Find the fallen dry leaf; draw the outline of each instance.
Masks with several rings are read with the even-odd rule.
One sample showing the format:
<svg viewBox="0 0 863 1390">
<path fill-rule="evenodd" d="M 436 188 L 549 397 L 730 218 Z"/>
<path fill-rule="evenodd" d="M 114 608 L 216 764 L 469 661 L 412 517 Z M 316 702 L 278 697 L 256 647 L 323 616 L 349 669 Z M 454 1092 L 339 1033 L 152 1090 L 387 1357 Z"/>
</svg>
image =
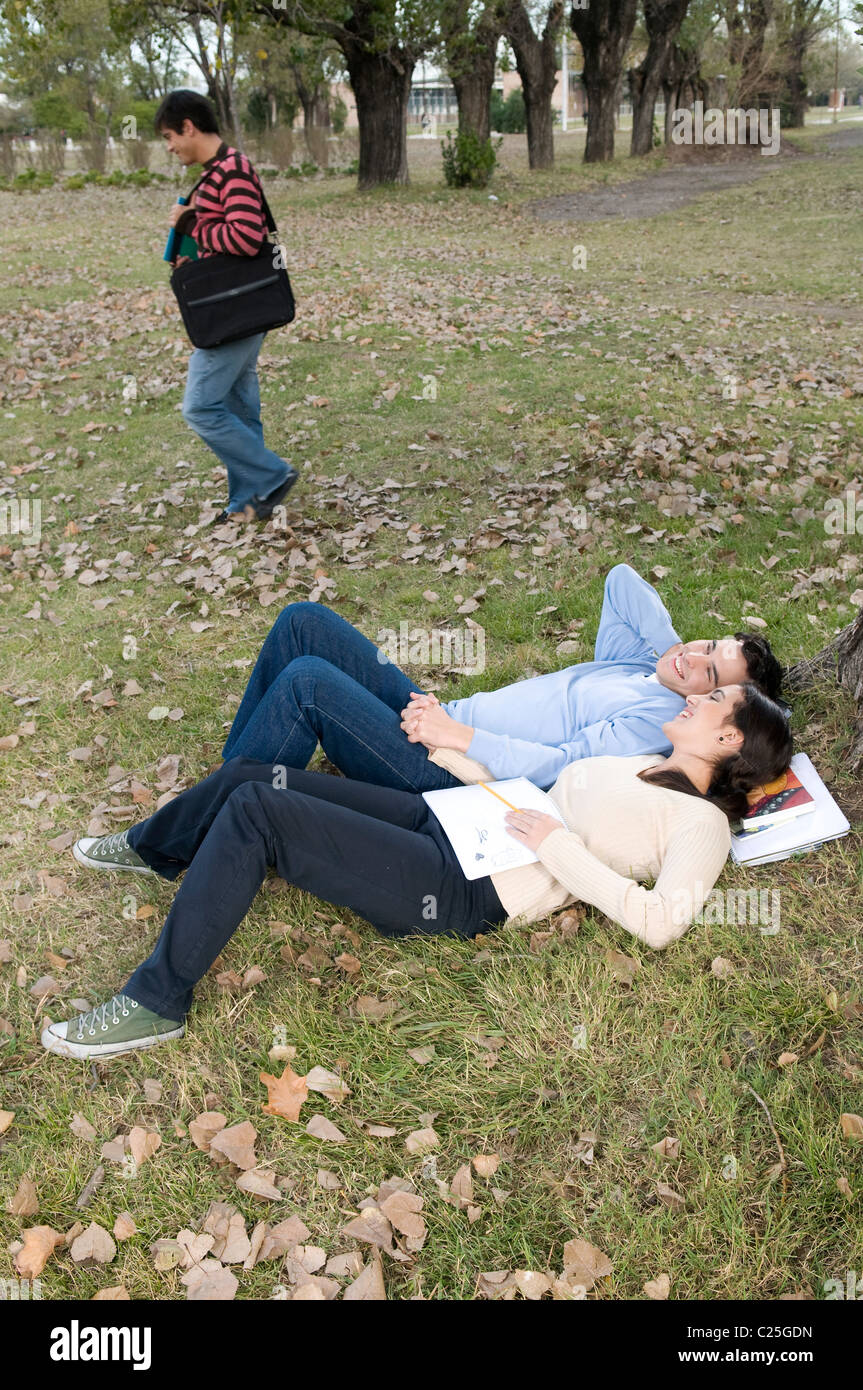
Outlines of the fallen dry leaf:
<svg viewBox="0 0 863 1390">
<path fill-rule="evenodd" d="M 232 1205 L 228 1203 L 214 1201 L 211 1204 L 201 1225 L 201 1233 L 208 1233 L 214 1237 L 212 1255 L 224 1264 L 241 1263 L 247 1259 L 251 1248 L 251 1243 L 245 1231 L 245 1223 L 241 1213 Z"/>
<path fill-rule="evenodd" d="M 383 1212 L 376 1207 L 372 1206 L 366 1208 L 354 1219 L 341 1229 L 341 1235 L 375 1245 L 391 1253 L 393 1249 L 391 1224 Z"/>
<path fill-rule="evenodd" d="M 249 1169 L 257 1166 L 257 1159 L 254 1153 L 254 1144 L 258 1134 L 248 1120 L 220 1130 L 210 1141 L 210 1155 L 219 1155 L 240 1168 Z"/>
<path fill-rule="evenodd" d="M 261 1071 L 260 1080 L 268 1087 L 268 1103 L 262 1104 L 262 1110 L 266 1113 L 280 1116 L 291 1122 L 298 1122 L 300 1109 L 307 1097 L 309 1088 L 305 1078 L 296 1074 L 288 1064 L 279 1078 Z"/>
<path fill-rule="evenodd" d="M 418 1153 L 436 1148 L 440 1144 L 440 1139 L 434 1128 L 428 1127 L 423 1129 L 415 1130 L 408 1135 L 405 1141 L 405 1148 L 410 1153 Z"/>
<path fill-rule="evenodd" d="M 20 1278 L 32 1279 L 40 1275 L 54 1249 L 65 1241 L 65 1236 L 47 1226 L 38 1226 L 27 1229 L 22 1233 L 23 1243 L 14 1260 L 15 1269 Z"/>
<path fill-rule="evenodd" d="M 376 1251 L 370 1262 L 347 1288 L 343 1296 L 343 1301 L 385 1301 L 387 1297 L 384 1282 L 380 1257 Z"/>
<path fill-rule="evenodd" d="M 683 1211 L 685 1207 L 685 1202 L 684 1198 L 668 1185 L 660 1182 L 656 1186 L 657 1195 L 659 1196 L 660 1201 L 672 1211 L 676 1213 Z"/>
<path fill-rule="evenodd" d="M 859 1114 L 846 1112 L 841 1114 L 839 1118 L 842 1131 L 844 1137 L 852 1139 L 863 1139 L 863 1119 Z"/>
<path fill-rule="evenodd" d="M 340 1104 L 352 1093 L 347 1085 L 337 1074 L 319 1066 L 314 1066 L 305 1077 L 307 1088 L 324 1095 L 336 1104 Z"/>
<path fill-rule="evenodd" d="M 189 1134 L 196 1146 L 204 1152 L 209 1152 L 212 1138 L 228 1124 L 225 1116 L 219 1112 L 206 1111 L 201 1113 L 189 1123 Z"/>
<path fill-rule="evenodd" d="M 668 1299 L 670 1292 L 671 1282 L 668 1274 L 663 1273 L 658 1275 L 656 1279 L 644 1283 L 643 1290 L 649 1299 L 656 1301 L 663 1301 Z"/>
<path fill-rule="evenodd" d="M 161 1136 L 155 1131 L 139 1126 L 134 1126 L 128 1134 L 128 1151 L 132 1154 L 136 1167 L 139 1167 L 157 1151 L 161 1144 Z"/>
<path fill-rule="evenodd" d="M 130 1301 L 130 1295 L 123 1285 L 117 1285 L 108 1287 L 98 1291 L 93 1296 L 91 1301 Z"/>
<path fill-rule="evenodd" d="M 488 1178 L 492 1176 L 496 1173 L 500 1163 L 499 1155 L 495 1154 L 488 1155 L 480 1154 L 473 1157 L 471 1161 L 477 1175 L 482 1178 Z"/>
<path fill-rule="evenodd" d="M 540 1272 L 521 1270 L 514 1270 L 513 1275 L 513 1280 L 516 1286 L 525 1298 L 532 1301 L 536 1301 L 542 1298 L 545 1293 L 549 1292 L 552 1286 L 552 1279 L 547 1275 Z"/>
<path fill-rule="evenodd" d="M 679 1158 L 680 1142 L 678 1138 L 671 1136 L 665 1136 L 664 1138 L 651 1146 L 653 1152 L 659 1156 L 671 1159 Z"/>
<path fill-rule="evenodd" d="M 208 1258 L 195 1265 L 182 1276 L 180 1281 L 187 1287 L 187 1301 L 233 1301 L 240 1283 L 231 1270 L 226 1268 L 217 1260 Z"/>
<path fill-rule="evenodd" d="M 90 1226 L 73 1241 L 70 1248 L 71 1257 L 76 1263 L 86 1265 L 107 1263 L 115 1258 L 117 1251 L 116 1244 L 109 1232 L 95 1222 L 91 1222 Z"/>
<path fill-rule="evenodd" d="M 316 1114 L 309 1121 L 306 1127 L 306 1133 L 314 1137 L 334 1143 L 344 1143 L 348 1142 L 347 1138 L 331 1121 L 321 1114 Z"/>
<path fill-rule="evenodd" d="M 241 1190 L 255 1196 L 270 1200 L 282 1200 L 283 1194 L 275 1184 L 275 1173 L 268 1170 L 255 1169 L 245 1170 L 236 1180 L 236 1186 Z"/>
<path fill-rule="evenodd" d="M 726 979 L 732 977 L 736 972 L 736 968 L 733 963 L 729 960 L 718 955 L 711 963 L 711 973 L 718 979 Z"/>
<path fill-rule="evenodd" d="M 38 1197 L 34 1183 L 28 1176 L 22 1175 L 15 1193 L 6 1206 L 11 1214 L 21 1217 L 29 1217 L 35 1215 L 39 1207 Z"/>
<path fill-rule="evenodd" d="M 606 1277 L 613 1272 L 613 1264 L 601 1250 L 586 1241 L 577 1238 L 566 1242 L 563 1253 L 564 1279 L 568 1282 L 580 1284 L 587 1290 L 591 1289 L 597 1279 Z"/>
<path fill-rule="evenodd" d="M 95 1140 L 97 1136 L 97 1131 L 89 1121 L 79 1113 L 75 1112 L 69 1126 L 70 1130 L 77 1137 L 89 1141 Z"/>
<path fill-rule="evenodd" d="M 114 1236 L 117 1240 L 122 1241 L 128 1239 L 137 1234 L 137 1227 L 133 1218 L 129 1212 L 125 1211 L 119 1214 L 115 1220 L 112 1230 Z"/>
<path fill-rule="evenodd" d="M 631 985 L 637 972 L 640 968 L 640 962 L 618 951 L 609 949 L 605 951 L 604 956 L 605 963 L 616 977 L 624 983 Z"/>
</svg>

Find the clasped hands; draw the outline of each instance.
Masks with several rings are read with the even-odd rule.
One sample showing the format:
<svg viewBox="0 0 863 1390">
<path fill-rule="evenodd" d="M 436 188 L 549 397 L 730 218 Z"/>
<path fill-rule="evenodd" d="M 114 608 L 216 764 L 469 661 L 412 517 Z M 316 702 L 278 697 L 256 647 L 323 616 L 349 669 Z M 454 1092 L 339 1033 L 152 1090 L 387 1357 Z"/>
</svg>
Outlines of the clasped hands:
<svg viewBox="0 0 863 1390">
<path fill-rule="evenodd" d="M 411 743 L 422 743 L 430 752 L 441 747 L 467 753 L 474 731 L 471 727 L 461 723 L 447 714 L 433 694 L 411 691 L 408 706 L 401 711 L 401 727 Z"/>
<path fill-rule="evenodd" d="M 431 751 L 441 747 L 467 753 L 474 732 L 472 727 L 462 724 L 446 713 L 432 693 L 411 692 L 408 706 L 401 711 L 401 727 L 410 742 L 421 743 Z M 530 809 L 520 809 L 515 811 L 507 811 L 505 818 L 508 832 L 517 840 L 535 852 L 549 833 L 560 828 L 560 822 L 550 815 Z"/>
</svg>

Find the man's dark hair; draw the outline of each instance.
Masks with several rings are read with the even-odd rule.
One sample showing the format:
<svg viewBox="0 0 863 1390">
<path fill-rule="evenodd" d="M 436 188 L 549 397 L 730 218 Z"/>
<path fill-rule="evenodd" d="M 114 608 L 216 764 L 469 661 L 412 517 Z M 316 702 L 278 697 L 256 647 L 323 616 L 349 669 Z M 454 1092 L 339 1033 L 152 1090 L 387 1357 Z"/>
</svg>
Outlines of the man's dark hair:
<svg viewBox="0 0 863 1390">
<path fill-rule="evenodd" d="M 747 632 L 739 632 L 734 635 L 742 645 L 741 651 L 746 664 L 750 680 L 772 700 L 779 700 L 782 681 L 782 669 L 765 638 Z"/>
<path fill-rule="evenodd" d="M 185 89 L 178 89 L 169 93 L 162 101 L 155 115 L 154 124 L 157 133 L 168 129 L 180 134 L 186 119 L 190 120 L 197 130 L 204 134 L 220 133 L 215 110 L 211 102 L 205 97 L 191 90 Z"/>
</svg>

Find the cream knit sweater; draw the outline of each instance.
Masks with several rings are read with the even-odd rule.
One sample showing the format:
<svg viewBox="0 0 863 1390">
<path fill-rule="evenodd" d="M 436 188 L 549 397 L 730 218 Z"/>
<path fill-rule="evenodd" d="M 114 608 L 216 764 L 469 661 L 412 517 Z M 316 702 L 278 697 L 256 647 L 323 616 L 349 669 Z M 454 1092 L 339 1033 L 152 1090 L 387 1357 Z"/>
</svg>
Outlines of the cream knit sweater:
<svg viewBox="0 0 863 1390">
<path fill-rule="evenodd" d="M 535 921 L 578 899 L 597 908 L 647 945 L 660 950 L 682 935 L 701 908 L 723 868 L 731 844 L 728 819 L 716 806 L 693 796 L 651 785 L 636 776 L 641 770 L 664 763 L 662 756 L 591 757 L 568 765 L 549 791 L 568 826 L 549 833 L 536 851 L 541 862 L 492 874 L 492 882 L 508 915 L 507 920 Z M 466 783 L 493 779 L 483 766 L 457 751 L 440 749 L 429 757 Z M 646 879 L 655 881 L 652 890 L 639 885 Z"/>
</svg>

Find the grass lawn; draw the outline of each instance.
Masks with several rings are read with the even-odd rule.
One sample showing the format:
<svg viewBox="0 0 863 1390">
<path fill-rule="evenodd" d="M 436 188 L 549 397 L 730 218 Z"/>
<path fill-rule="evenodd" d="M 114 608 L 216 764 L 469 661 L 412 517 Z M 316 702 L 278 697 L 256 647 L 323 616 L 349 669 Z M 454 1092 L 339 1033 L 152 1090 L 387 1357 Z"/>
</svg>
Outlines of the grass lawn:
<svg viewBox="0 0 863 1390">
<path fill-rule="evenodd" d="M 587 1240 L 612 1262 L 588 1298 L 642 1300 L 644 1283 L 668 1275 L 672 1299 L 823 1297 L 822 1282 L 861 1268 L 862 1146 L 843 1136 L 839 1114 L 863 1110 L 863 1004 L 860 957 L 863 797 L 842 761 L 852 713 L 844 696 L 822 689 L 796 704 L 794 730 L 852 819 L 852 834 L 810 857 L 745 872 L 727 867 L 719 886 L 780 892 L 781 930 L 771 936 L 750 920 L 696 926 L 665 954 L 654 954 L 593 911 L 575 933 L 536 940 L 536 926 L 473 941 L 383 941 L 369 926 L 271 882 L 198 992 L 186 1040 L 91 1067 L 42 1053 L 40 1023 L 107 998 L 150 949 L 175 890 L 168 883 L 89 874 L 51 842 L 122 827 L 215 763 L 256 651 L 281 605 L 313 595 L 376 637 L 386 628 L 482 624 L 487 668 L 467 675 L 412 666 L 410 674 L 451 698 L 590 657 L 606 569 L 624 560 L 654 579 L 685 640 L 760 624 L 786 662 L 818 650 L 863 602 L 860 536 L 827 534 L 825 502 L 863 484 L 862 148 L 830 148 L 828 130 L 811 133 L 754 179 L 644 220 L 538 220 L 529 204 L 656 173 L 660 157 L 583 169 L 574 135 L 550 175 L 532 175 L 510 155 L 488 193 L 449 192 L 428 157 L 409 188 L 358 196 L 349 178 L 270 182 L 299 302 L 296 325 L 269 338 L 260 362 L 266 436 L 302 470 L 284 525 L 214 531 L 201 519 L 226 501 L 220 469 L 178 414 L 188 350 L 161 260 L 171 188 L 2 194 L 2 495 L 41 503 L 41 546 L 1 535 L 3 877 L 0 883 L 0 1109 L 15 1113 L 2 1145 L 3 1279 L 14 1273 L 6 1247 L 27 1226 L 112 1225 L 127 1210 L 138 1228 L 107 1264 L 79 1265 L 61 1245 L 41 1275 L 43 1299 L 83 1298 L 121 1284 L 134 1299 L 185 1299 L 181 1269 L 149 1248 L 199 1226 L 211 1202 L 232 1202 L 250 1227 L 299 1215 L 327 1257 L 361 1247 L 341 1230 L 387 1177 L 408 1178 L 424 1198 L 425 1245 L 406 1262 L 383 1256 L 388 1297 L 473 1299 L 483 1271 L 560 1271 L 567 1240 Z M 259 1166 L 276 1175 L 281 1200 L 255 1198 L 193 1142 L 188 1124 L 207 1109 L 255 1126 Z M 292 1068 L 339 1070 L 351 1093 L 342 1104 L 312 1093 L 297 1125 L 261 1111 L 273 1045 L 294 1050 Z M 100 1145 L 136 1125 L 159 1132 L 162 1146 L 137 1169 L 100 1157 Z M 456 1172 L 478 1154 L 500 1157 L 493 1177 L 474 1176 L 471 1214 L 443 1199 Z M 268 1299 L 281 1280 L 278 1260 L 235 1269 L 239 1298 Z M 431 1124 L 440 1140 L 432 1155 L 408 1152 L 405 1137 Z M 304 1132 L 318 1112 L 347 1136 L 339 1145 Z M 24 1176 L 33 1181 L 39 1211 L 7 1209 Z M 106 1175 L 84 1209 L 75 1201 L 100 1161 Z M 370 1017 L 357 998 L 392 1006 Z M 630 979 L 614 952 L 639 963 Z"/>
</svg>

